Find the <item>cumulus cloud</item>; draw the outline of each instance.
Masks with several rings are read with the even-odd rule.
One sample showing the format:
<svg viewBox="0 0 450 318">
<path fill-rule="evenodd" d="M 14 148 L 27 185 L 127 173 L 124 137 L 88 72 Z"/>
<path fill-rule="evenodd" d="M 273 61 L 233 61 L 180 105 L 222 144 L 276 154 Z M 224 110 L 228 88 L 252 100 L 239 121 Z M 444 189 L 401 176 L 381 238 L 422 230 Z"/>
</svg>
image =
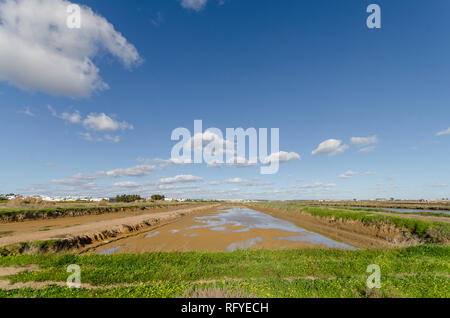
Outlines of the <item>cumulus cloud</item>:
<svg viewBox="0 0 450 318">
<path fill-rule="evenodd" d="M 156 166 L 144 165 L 139 165 L 129 168 L 121 168 L 108 171 L 104 172 L 104 171 L 97 172 L 97 175 L 99 175 L 111 177 L 115 178 L 124 177 L 141 177 L 149 175 L 152 172 L 156 170 Z"/>
<path fill-rule="evenodd" d="M 353 145 L 360 146 L 367 146 L 369 145 L 378 143 L 378 138 L 375 134 L 374 136 L 364 137 L 353 137 L 351 138 L 351 142 Z"/>
<path fill-rule="evenodd" d="M 86 6 L 81 6 L 81 29 L 71 29 L 67 27 L 68 14 L 67 9 L 71 2 L 64 0 L 2 0 L 0 4 L 0 78 L 22 89 L 34 91 L 40 91 L 54 95 L 81 98 L 89 97 L 93 93 L 107 89 L 108 85 L 100 77 L 98 68 L 93 62 L 94 58 L 107 53 L 118 59 L 128 68 L 140 63 L 141 59 L 135 47 L 126 40 L 120 33 L 115 30 L 113 25 Z"/>
<path fill-rule="evenodd" d="M 181 2 L 181 6 L 186 9 L 188 9 L 196 11 L 200 11 L 204 9 L 207 3 L 207 0 L 182 0 Z"/>
<path fill-rule="evenodd" d="M 81 114 L 78 110 L 71 112 L 64 112 L 60 115 L 54 110 L 52 106 L 48 105 L 47 108 L 53 116 L 72 124 L 82 124 L 86 130 L 95 131 L 94 135 L 89 132 L 83 132 L 79 133 L 79 136 L 88 141 L 94 142 L 92 141 L 98 142 L 104 139 L 113 143 L 119 143 L 122 137 L 105 134 L 102 138 L 96 133 L 103 133 L 108 131 L 113 132 L 119 130 L 133 130 L 134 126 L 124 121 L 121 122 L 103 113 L 99 114 L 93 113 L 89 114 L 83 121 Z"/>
<path fill-rule="evenodd" d="M 99 114 L 91 113 L 83 121 L 83 125 L 86 129 L 90 130 L 99 131 L 110 131 L 123 130 L 127 129 L 132 130 L 135 128 L 130 124 L 124 121 L 122 122 L 117 121 L 104 113 Z"/>
<path fill-rule="evenodd" d="M 183 183 L 198 182 L 202 182 L 203 180 L 203 178 L 197 176 L 189 175 L 178 175 L 174 177 L 165 178 L 161 178 L 159 181 L 160 184 L 168 184 Z"/>
<path fill-rule="evenodd" d="M 450 135 L 450 127 L 446 129 L 441 131 L 436 134 L 438 136 Z"/>
<path fill-rule="evenodd" d="M 348 145 L 344 144 L 343 144 L 342 140 L 330 139 L 319 144 L 319 145 L 313 152 L 312 150 L 312 155 L 327 154 L 330 156 L 333 156 L 344 152 L 344 151 L 348 149 Z"/>
<path fill-rule="evenodd" d="M 263 164 L 268 164 L 277 163 L 275 162 L 283 163 L 297 160 L 301 160 L 301 156 L 298 154 L 294 152 L 289 152 L 281 151 L 277 153 L 273 153 L 267 157 L 263 160 Z"/>
</svg>

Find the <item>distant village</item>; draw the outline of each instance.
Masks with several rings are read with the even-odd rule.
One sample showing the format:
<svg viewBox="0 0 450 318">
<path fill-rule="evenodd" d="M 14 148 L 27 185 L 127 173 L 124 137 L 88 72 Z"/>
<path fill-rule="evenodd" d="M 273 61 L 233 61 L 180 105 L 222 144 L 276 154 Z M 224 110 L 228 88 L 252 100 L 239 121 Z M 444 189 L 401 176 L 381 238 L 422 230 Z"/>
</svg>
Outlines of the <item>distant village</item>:
<svg viewBox="0 0 450 318">
<path fill-rule="evenodd" d="M 9 194 L 0 194 L 0 200 L 6 201 L 10 201 L 19 198 L 33 198 L 44 201 L 51 202 L 90 202 L 113 201 L 115 198 L 102 197 L 80 196 L 69 195 L 67 196 L 56 196 L 36 195 L 26 196 L 19 194 L 15 194 L 11 193 Z M 306 201 L 329 202 L 345 201 L 346 202 L 351 201 L 355 202 L 364 201 L 379 201 L 377 202 L 395 201 L 399 202 L 404 201 L 414 201 L 424 203 L 434 204 L 443 203 L 448 204 L 450 203 L 449 198 L 435 199 L 406 200 L 392 198 L 378 198 L 370 200 L 360 200 L 356 199 L 350 200 L 286 200 L 287 202 L 294 201 Z M 183 198 L 169 198 L 162 196 L 161 199 L 167 202 L 175 202 L 200 201 Z M 266 202 L 272 200 L 251 200 L 231 199 L 223 200 L 217 199 L 216 201 L 239 202 Z"/>
<path fill-rule="evenodd" d="M 8 194 L 0 194 L 0 200 L 5 200 L 9 201 L 20 198 L 33 198 L 49 202 L 92 202 L 111 201 L 115 198 L 102 197 L 80 196 L 75 196 L 71 195 L 65 196 L 54 196 L 38 195 L 24 196 L 20 194 L 15 194 L 12 193 Z M 167 198 L 163 197 L 164 201 L 171 202 L 184 202 L 188 200 L 184 198 Z"/>
</svg>

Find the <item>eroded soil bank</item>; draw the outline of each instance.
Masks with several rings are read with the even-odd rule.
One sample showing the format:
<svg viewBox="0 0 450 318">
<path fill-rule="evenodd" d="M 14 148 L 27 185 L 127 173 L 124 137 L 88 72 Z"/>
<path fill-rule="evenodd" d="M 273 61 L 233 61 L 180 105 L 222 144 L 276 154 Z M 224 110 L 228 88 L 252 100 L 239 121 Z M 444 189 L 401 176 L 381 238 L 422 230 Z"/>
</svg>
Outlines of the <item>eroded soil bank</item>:
<svg viewBox="0 0 450 318">
<path fill-rule="evenodd" d="M 187 208 L 174 207 L 168 210 L 166 209 L 147 211 L 140 210 L 136 211 L 128 211 L 111 215 L 112 214 L 93 215 L 69 218 L 64 218 L 49 220 L 42 220 L 20 223 L 0 224 L 0 234 L 6 232 L 3 237 L 0 237 L 0 246 L 7 252 L 27 253 L 53 251 L 57 251 L 71 249 L 79 249 L 91 244 L 104 241 L 111 238 L 119 238 L 147 228 L 161 225 L 186 215 L 200 211 L 213 211 L 219 205 L 200 205 Z"/>
<path fill-rule="evenodd" d="M 343 221 L 325 217 L 313 216 L 307 213 L 301 213 L 298 211 L 282 210 L 254 205 L 251 208 L 274 216 L 291 222 L 297 225 L 318 233 L 360 248 L 374 248 L 399 247 L 416 245 L 424 243 L 422 239 L 412 234 L 408 231 L 397 227 L 391 224 L 386 224 L 382 226 L 368 226 L 358 221 Z"/>
</svg>

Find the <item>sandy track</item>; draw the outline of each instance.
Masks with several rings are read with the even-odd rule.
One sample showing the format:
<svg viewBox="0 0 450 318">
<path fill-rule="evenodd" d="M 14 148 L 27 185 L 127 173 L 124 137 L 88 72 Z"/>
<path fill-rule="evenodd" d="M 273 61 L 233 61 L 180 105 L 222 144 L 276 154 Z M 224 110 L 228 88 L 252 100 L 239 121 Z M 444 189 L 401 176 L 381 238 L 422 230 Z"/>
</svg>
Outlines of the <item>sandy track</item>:
<svg viewBox="0 0 450 318">
<path fill-rule="evenodd" d="M 109 219 L 107 214 L 104 219 L 96 219 L 92 221 L 72 227 L 65 227 L 36 232 L 18 231 L 13 235 L 0 238 L 0 247 L 23 242 L 41 241 L 65 237 L 71 237 L 84 236 L 108 230 L 109 231 L 119 231 L 125 226 L 132 226 L 141 224 L 148 221 L 158 220 L 160 223 L 184 216 L 184 215 L 196 212 L 200 210 L 214 208 L 213 204 L 206 206 L 200 206 L 189 208 L 180 208 L 169 211 L 157 213 L 146 213 L 139 215 L 125 217 L 113 219 Z M 9 224 L 8 229 L 14 232 L 14 227 L 15 225 Z M 43 226 L 49 222 L 40 221 L 39 225 Z M 74 224 L 80 220 L 73 219 L 69 220 Z M 16 225 L 20 227 L 20 223 Z"/>
</svg>

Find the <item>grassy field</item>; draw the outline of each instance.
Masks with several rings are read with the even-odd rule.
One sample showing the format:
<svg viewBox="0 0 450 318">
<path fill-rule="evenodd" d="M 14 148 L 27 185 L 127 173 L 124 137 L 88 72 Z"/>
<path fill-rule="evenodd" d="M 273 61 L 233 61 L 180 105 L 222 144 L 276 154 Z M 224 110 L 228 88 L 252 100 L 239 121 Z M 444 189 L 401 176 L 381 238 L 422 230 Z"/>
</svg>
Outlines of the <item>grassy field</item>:
<svg viewBox="0 0 450 318">
<path fill-rule="evenodd" d="M 0 267 L 37 265 L 41 270 L 24 272 L 8 277 L 11 283 L 42 282 L 65 282 L 69 274 L 65 271 L 68 265 L 75 264 L 80 265 L 82 283 L 89 284 L 91 288 L 71 289 L 61 286 L 47 286 L 43 288 L 22 288 L 10 291 L 0 290 L 0 297 L 174 297 L 187 296 L 201 292 L 207 295 L 210 290 L 218 290 L 227 295 L 236 295 L 254 297 L 450 297 L 450 247 L 426 245 L 399 249 L 345 251 L 338 250 L 310 249 L 269 251 L 265 250 L 241 251 L 230 253 L 153 253 L 137 255 L 113 255 L 109 256 L 89 255 L 23 255 L 0 257 Z M 370 290 L 366 288 L 367 268 L 371 264 L 380 265 L 382 277 L 382 288 Z"/>
<path fill-rule="evenodd" d="M 412 209 L 425 210 L 443 210 L 450 211 L 450 201 L 444 201 L 424 202 L 415 200 L 411 201 L 397 200 L 393 201 L 389 200 L 387 201 L 288 201 L 292 204 L 301 205 L 307 205 L 337 207 L 356 207 L 385 208 Z"/>
<path fill-rule="evenodd" d="M 425 239 L 431 243 L 447 243 L 450 239 L 450 224 L 444 222 L 423 220 L 379 214 L 375 211 L 359 211 L 340 209 L 335 209 L 324 207 L 313 207 L 298 205 L 275 205 L 265 204 L 260 206 L 281 210 L 293 211 L 297 211 L 300 213 L 307 213 L 314 216 L 330 218 L 344 220 L 342 221 L 351 220 L 358 221 L 366 225 L 372 225 L 379 226 L 385 224 L 392 224 L 398 227 L 406 229 L 421 238 Z"/>
<path fill-rule="evenodd" d="M 92 203 L 77 205 L 66 203 L 65 204 L 61 204 L 46 206 L 37 206 L 5 207 L 0 208 L 0 221 L 7 222 L 21 221 L 25 219 L 52 218 L 78 215 L 99 214 L 138 210 L 154 209 L 159 208 L 165 208 L 188 205 L 193 203 L 121 203 L 100 204 Z"/>
</svg>

